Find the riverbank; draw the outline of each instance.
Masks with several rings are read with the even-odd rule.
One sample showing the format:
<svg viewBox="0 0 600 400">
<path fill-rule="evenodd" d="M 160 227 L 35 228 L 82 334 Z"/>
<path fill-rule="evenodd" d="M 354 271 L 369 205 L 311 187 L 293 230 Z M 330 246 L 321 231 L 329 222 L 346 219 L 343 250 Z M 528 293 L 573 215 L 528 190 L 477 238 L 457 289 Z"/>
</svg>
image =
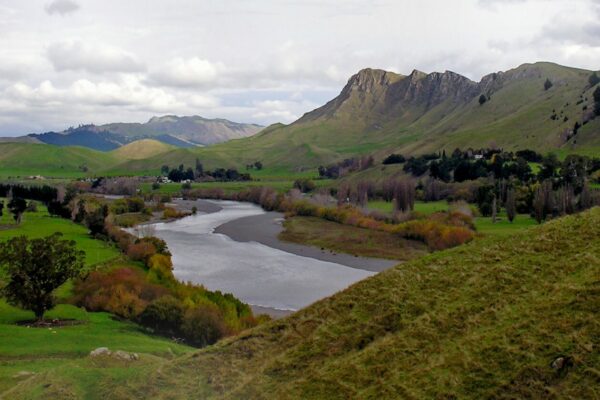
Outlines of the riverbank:
<svg viewBox="0 0 600 400">
<path fill-rule="evenodd" d="M 177 211 L 184 212 L 192 212 L 194 207 L 196 208 L 197 212 L 201 212 L 207 214 L 218 212 L 224 208 L 212 201 L 200 199 L 194 200 L 186 200 L 179 198 L 174 198 L 171 202 L 166 204 L 166 206 L 174 207 Z"/>
<path fill-rule="evenodd" d="M 330 262 L 362 270 L 374 272 L 380 272 L 398 264 L 400 261 L 363 257 L 356 257 L 349 254 L 337 253 L 327 250 L 314 247 L 291 243 L 281 241 L 278 237 L 283 230 L 283 222 L 284 218 L 283 214 L 276 212 L 266 212 L 265 214 L 250 216 L 234 220 L 223 224 L 217 227 L 214 232 L 219 234 L 223 234 L 238 242 L 255 242 L 290 253 L 323 261 Z"/>
</svg>

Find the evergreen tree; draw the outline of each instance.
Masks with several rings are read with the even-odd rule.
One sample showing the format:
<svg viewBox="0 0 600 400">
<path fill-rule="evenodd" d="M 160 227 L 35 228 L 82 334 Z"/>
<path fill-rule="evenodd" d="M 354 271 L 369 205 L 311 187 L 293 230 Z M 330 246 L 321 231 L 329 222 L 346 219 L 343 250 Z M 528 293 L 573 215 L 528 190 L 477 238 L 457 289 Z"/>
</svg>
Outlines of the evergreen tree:
<svg viewBox="0 0 600 400">
<path fill-rule="evenodd" d="M 479 98 L 479 104 L 482 105 L 487 101 L 487 97 L 483 94 L 481 94 Z"/>
<path fill-rule="evenodd" d="M 546 91 L 550 89 L 553 85 L 553 83 L 547 78 L 544 84 L 544 88 Z"/>
</svg>

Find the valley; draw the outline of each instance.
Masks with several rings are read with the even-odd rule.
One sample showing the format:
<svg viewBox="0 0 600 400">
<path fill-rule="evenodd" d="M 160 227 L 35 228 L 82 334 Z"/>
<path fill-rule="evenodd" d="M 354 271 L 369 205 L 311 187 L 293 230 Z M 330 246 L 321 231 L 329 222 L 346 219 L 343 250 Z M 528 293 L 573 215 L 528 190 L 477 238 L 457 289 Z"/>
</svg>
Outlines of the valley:
<svg viewBox="0 0 600 400">
<path fill-rule="evenodd" d="M 486 76 L 477 82 L 452 72 L 399 74 L 367 68 L 352 76 L 338 97 L 287 125 L 277 124 L 264 128 L 196 117 L 155 117 L 145 124 L 92 125 L 0 143 L 0 288 L 19 284 L 23 275 L 13 267 L 23 259 L 22 270 L 37 262 L 34 251 L 57 232 L 81 267 L 51 290 L 41 320 L 28 300 L 8 292 L 0 302 L 0 397 L 13 398 L 330 398 L 544 398 L 560 391 L 558 398 L 594 398 L 598 359 L 594 341 L 598 334 L 596 319 L 600 190 L 600 119 L 590 112 L 599 83 L 590 86 L 591 71 L 537 62 Z M 551 366 L 561 358 L 572 364 L 559 370 Z M 29 271 L 34 281 L 44 266 Z M 14 256 L 21 243 L 27 243 L 20 257 Z"/>
</svg>

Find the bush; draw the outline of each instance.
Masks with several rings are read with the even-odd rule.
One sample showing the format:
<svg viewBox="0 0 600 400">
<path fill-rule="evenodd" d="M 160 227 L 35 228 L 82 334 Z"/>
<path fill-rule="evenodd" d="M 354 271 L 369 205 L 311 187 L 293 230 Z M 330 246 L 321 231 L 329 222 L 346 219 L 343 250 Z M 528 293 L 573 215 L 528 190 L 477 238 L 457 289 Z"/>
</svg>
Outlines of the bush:
<svg viewBox="0 0 600 400">
<path fill-rule="evenodd" d="M 404 156 L 399 154 L 392 154 L 390 155 L 384 159 L 382 163 L 385 165 L 395 164 L 404 163 L 406 160 Z"/>
<path fill-rule="evenodd" d="M 175 283 L 175 278 L 172 272 L 173 266 L 170 257 L 166 255 L 160 254 L 154 254 L 149 258 L 148 263 L 149 272 L 148 275 L 148 280 L 155 283 L 167 286 L 172 286 L 173 283 Z"/>
<path fill-rule="evenodd" d="M 304 193 L 307 193 L 313 191 L 316 187 L 315 183 L 312 180 L 308 179 L 298 179 L 294 182 L 293 186 L 297 189 Z"/>
<path fill-rule="evenodd" d="M 185 312 L 185 308 L 181 301 L 168 294 L 155 300 L 149 304 L 139 316 L 138 320 L 140 324 L 151 329 L 156 332 L 172 336 L 180 334 L 181 330 L 181 326 Z"/>
<path fill-rule="evenodd" d="M 171 207 L 165 207 L 163 214 L 162 219 L 176 219 L 184 217 L 190 214 L 184 213 L 177 210 Z"/>
<path fill-rule="evenodd" d="M 191 344 L 201 347 L 213 344 L 223 337 L 228 333 L 227 329 L 217 308 L 204 305 L 195 308 L 188 310 L 185 314 L 183 323 L 181 328 L 184 336 Z"/>
<path fill-rule="evenodd" d="M 120 268 L 105 272 L 92 272 L 86 278 L 75 283 L 73 301 L 76 305 L 84 307 L 90 311 L 107 311 L 125 318 L 134 319 L 143 311 L 150 302 L 169 293 L 167 289 L 147 282 L 143 272 L 129 268 Z"/>
<path fill-rule="evenodd" d="M 131 259 L 135 261 L 141 261 L 147 264 L 150 258 L 157 253 L 155 246 L 151 243 L 147 241 L 139 241 L 130 245 L 127 250 L 127 256 Z"/>
</svg>

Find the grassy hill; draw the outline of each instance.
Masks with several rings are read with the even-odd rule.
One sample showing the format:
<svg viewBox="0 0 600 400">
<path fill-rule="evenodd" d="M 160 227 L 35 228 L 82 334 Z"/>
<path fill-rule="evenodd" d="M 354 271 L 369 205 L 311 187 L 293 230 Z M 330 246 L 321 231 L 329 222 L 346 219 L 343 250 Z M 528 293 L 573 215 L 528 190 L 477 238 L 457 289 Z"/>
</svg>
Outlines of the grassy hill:
<svg viewBox="0 0 600 400">
<path fill-rule="evenodd" d="M 80 147 L 60 147 L 51 145 L 23 143 L 0 143 L 0 177 L 38 175 L 62 177 L 76 177 L 86 175 L 87 171 L 98 171 L 118 163 L 119 159 L 115 155 Z"/>
<path fill-rule="evenodd" d="M 152 139 L 142 139 L 130 143 L 112 151 L 111 153 L 119 160 L 139 160 L 155 156 L 175 149 L 175 147 Z"/>
<path fill-rule="evenodd" d="M 513 235 L 510 241 L 489 238 L 412 261 L 358 283 L 346 290 L 294 314 L 164 365 L 144 380 L 131 380 L 122 396 L 148 396 L 154 398 L 284 399 L 411 398 L 474 398 L 599 398 L 600 354 L 597 347 L 600 333 L 597 311 L 600 307 L 600 208 L 582 214 L 566 217 Z M 568 357 L 573 365 L 563 370 L 555 370 L 550 364 L 559 357 Z M 52 382 L 50 375 L 35 381 L 35 385 Z"/>
</svg>

